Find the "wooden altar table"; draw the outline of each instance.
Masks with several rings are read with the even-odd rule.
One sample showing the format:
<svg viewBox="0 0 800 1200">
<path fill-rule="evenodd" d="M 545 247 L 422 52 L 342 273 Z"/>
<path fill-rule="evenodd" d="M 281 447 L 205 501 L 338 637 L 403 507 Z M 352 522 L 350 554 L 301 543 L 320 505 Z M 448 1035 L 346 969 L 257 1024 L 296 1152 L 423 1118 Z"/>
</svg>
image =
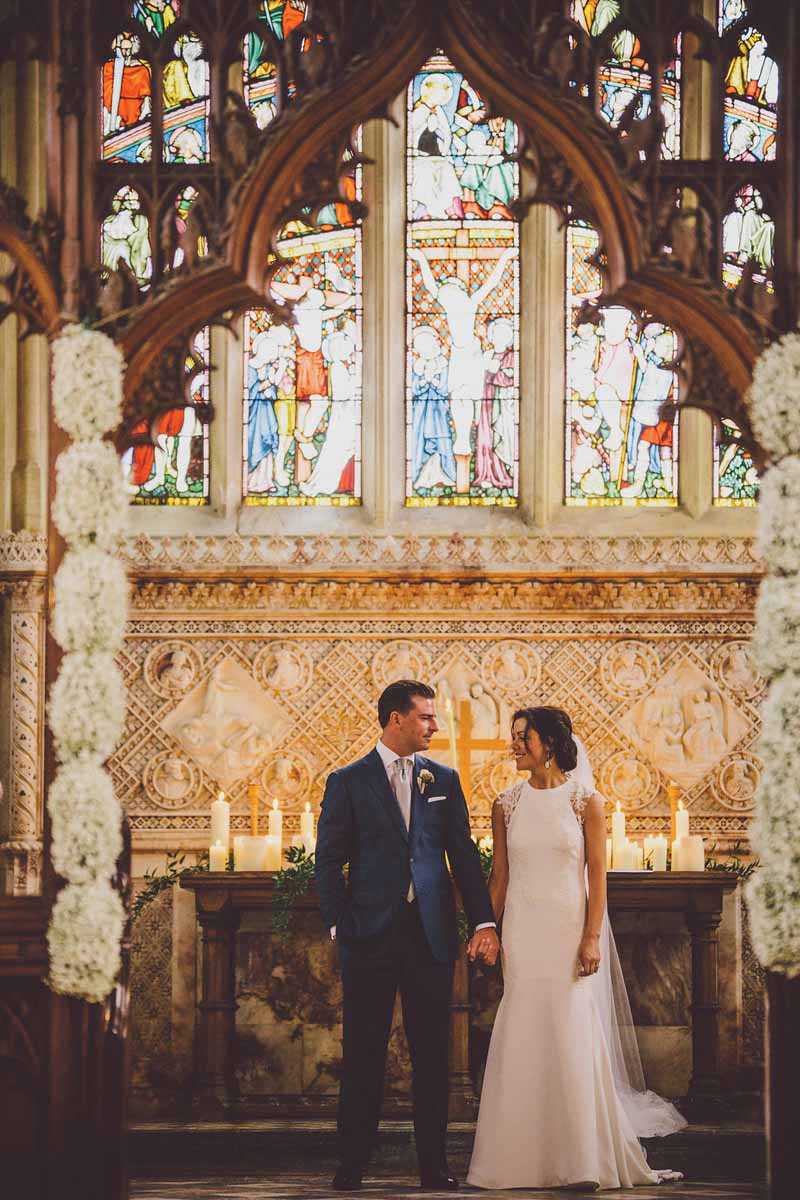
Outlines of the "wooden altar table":
<svg viewBox="0 0 800 1200">
<path fill-rule="evenodd" d="M 722 1111 L 722 1094 L 719 1061 L 719 1034 L 718 935 L 724 896 L 738 885 L 736 877 L 726 872 L 614 872 L 608 875 L 609 907 L 612 913 L 627 911 L 643 913 L 682 912 L 691 937 L 692 1072 L 687 1100 L 689 1118 L 694 1122 L 713 1121 Z M 196 1086 L 196 1098 L 201 1109 L 210 1113 L 234 1104 L 238 1097 L 234 1070 L 235 992 L 235 960 L 236 934 L 243 912 L 272 908 L 274 877 L 266 872 L 200 872 L 183 877 L 181 886 L 195 892 L 198 920 L 204 937 Z M 469 1071 L 469 984 L 466 957 L 463 952 L 455 972 L 451 1034 L 451 1119 L 473 1118 L 477 1109 Z M 317 909 L 314 888 L 296 906 L 301 909 Z"/>
</svg>

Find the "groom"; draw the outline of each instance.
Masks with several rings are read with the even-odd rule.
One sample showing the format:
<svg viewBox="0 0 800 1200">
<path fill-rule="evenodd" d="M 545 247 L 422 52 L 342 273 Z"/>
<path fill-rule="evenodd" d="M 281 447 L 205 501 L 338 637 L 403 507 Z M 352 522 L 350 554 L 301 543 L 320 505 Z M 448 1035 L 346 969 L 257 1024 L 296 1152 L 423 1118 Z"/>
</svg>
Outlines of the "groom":
<svg viewBox="0 0 800 1200">
<path fill-rule="evenodd" d="M 376 1136 L 383 1089 L 386 1053 L 396 992 L 400 992 L 412 1066 L 415 1137 L 421 1182 L 429 1190 L 457 1190 L 458 1182 L 448 1171 L 445 1154 L 448 1100 L 448 1060 L 450 1007 L 454 964 L 458 951 L 456 912 L 448 859 L 474 933 L 469 952 L 494 962 L 499 948 L 493 911 L 470 830 L 467 809 L 457 772 L 423 756 L 437 730 L 433 689 L 421 682 L 402 680 L 387 686 L 378 702 L 381 739 L 367 756 L 329 775 L 319 820 L 316 850 L 316 878 L 323 919 L 339 946 L 343 988 L 343 1064 L 338 1120 L 340 1166 L 332 1183 L 336 1190 L 358 1190 Z"/>
</svg>

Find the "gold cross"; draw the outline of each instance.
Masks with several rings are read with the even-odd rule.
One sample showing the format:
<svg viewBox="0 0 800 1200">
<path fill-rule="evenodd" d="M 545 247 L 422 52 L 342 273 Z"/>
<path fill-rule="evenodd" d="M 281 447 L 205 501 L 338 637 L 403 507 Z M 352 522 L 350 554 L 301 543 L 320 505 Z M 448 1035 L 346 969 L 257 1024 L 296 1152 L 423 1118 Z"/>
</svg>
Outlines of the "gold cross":
<svg viewBox="0 0 800 1200">
<path fill-rule="evenodd" d="M 457 761 L 456 765 L 468 808 L 471 801 L 472 784 L 471 777 L 471 761 L 473 751 L 508 749 L 508 740 L 500 738 L 472 738 L 472 707 L 469 699 L 462 699 L 459 703 L 459 728 L 455 740 Z M 430 749 L 450 749 L 450 738 L 441 736 L 431 739 Z"/>
</svg>

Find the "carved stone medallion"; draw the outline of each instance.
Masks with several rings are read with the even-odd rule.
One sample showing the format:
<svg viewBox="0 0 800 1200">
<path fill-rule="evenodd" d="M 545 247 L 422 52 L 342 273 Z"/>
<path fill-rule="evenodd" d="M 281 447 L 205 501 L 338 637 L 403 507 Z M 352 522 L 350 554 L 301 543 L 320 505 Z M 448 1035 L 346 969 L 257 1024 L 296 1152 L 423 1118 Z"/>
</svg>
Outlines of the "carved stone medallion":
<svg viewBox="0 0 800 1200">
<path fill-rule="evenodd" d="M 686 788 L 693 787 L 709 774 L 720 759 L 727 755 L 748 730 L 748 720 L 696 665 L 685 660 L 671 670 L 619 720 L 619 725 L 643 757 L 662 772 L 666 779 Z"/>
<path fill-rule="evenodd" d="M 269 807 L 273 798 L 277 798 L 284 809 L 288 808 L 300 810 L 305 801 L 311 799 L 310 790 L 312 771 L 308 764 L 295 753 L 291 754 L 275 753 L 268 758 L 262 773 L 262 779 L 267 806 Z"/>
<path fill-rule="evenodd" d="M 644 642 L 633 640 L 625 640 L 615 643 L 606 650 L 600 661 L 600 674 L 605 691 L 613 696 L 624 698 L 638 694 L 648 687 L 656 676 L 658 668 L 658 658 L 654 650 Z"/>
<path fill-rule="evenodd" d="M 202 673 L 202 665 L 200 656 L 195 648 L 187 641 L 171 641 L 156 646 L 148 653 L 144 665 L 144 677 L 150 689 L 158 695 L 165 697 L 174 697 L 184 694 L 199 681 Z"/>
<path fill-rule="evenodd" d="M 284 695 L 299 696 L 310 687 L 313 676 L 313 663 L 307 651 L 297 642 L 287 641 L 285 642 L 273 642 L 263 648 L 257 655 L 253 664 L 253 674 L 257 681 L 272 692 Z"/>
<path fill-rule="evenodd" d="M 497 762 L 492 767 L 489 774 L 489 789 L 493 799 L 524 777 L 516 769 L 514 761 L 509 758 Z"/>
<path fill-rule="evenodd" d="M 736 812 L 751 812 L 754 806 L 756 792 L 760 782 L 763 765 L 763 761 L 751 752 L 741 751 L 722 761 L 715 772 L 713 788 L 715 796 L 724 807 Z"/>
<path fill-rule="evenodd" d="M 226 789 L 244 775 L 251 775 L 291 728 L 292 720 L 283 706 L 256 685 L 251 675 L 234 661 L 226 658 L 214 666 L 208 678 L 195 687 L 162 723 L 162 728 L 179 743 L 188 755 Z"/>
<path fill-rule="evenodd" d="M 415 642 L 400 639 L 388 642 L 377 651 L 372 660 L 371 667 L 372 678 L 375 685 L 381 691 L 392 682 L 402 679 L 412 679 L 426 681 L 430 671 L 431 662 L 429 654 Z"/>
<path fill-rule="evenodd" d="M 601 792 L 609 799 L 619 802 L 626 811 L 645 807 L 655 799 L 658 793 L 659 781 L 657 772 L 648 764 L 631 756 L 630 752 L 621 750 L 610 756 L 603 764 L 600 773 Z"/>
<path fill-rule="evenodd" d="M 499 690 L 506 694 L 524 699 L 530 703 L 536 703 L 537 699 L 534 694 L 539 685 L 541 677 L 541 660 L 537 650 L 525 642 L 514 640 L 504 640 L 494 645 L 484 654 L 481 665 L 482 677 L 488 689 L 492 692 Z"/>
<path fill-rule="evenodd" d="M 756 669 L 752 659 L 749 644 L 744 641 L 731 641 L 717 649 L 711 659 L 711 665 L 716 677 L 731 690 L 738 693 L 745 698 L 752 698 L 764 688 L 766 681 Z"/>
<path fill-rule="evenodd" d="M 173 810 L 184 808 L 197 798 L 201 782 L 201 772 L 196 765 L 177 755 L 170 749 L 156 755 L 147 762 L 143 774 L 143 786 L 150 800 L 162 809 Z"/>
</svg>

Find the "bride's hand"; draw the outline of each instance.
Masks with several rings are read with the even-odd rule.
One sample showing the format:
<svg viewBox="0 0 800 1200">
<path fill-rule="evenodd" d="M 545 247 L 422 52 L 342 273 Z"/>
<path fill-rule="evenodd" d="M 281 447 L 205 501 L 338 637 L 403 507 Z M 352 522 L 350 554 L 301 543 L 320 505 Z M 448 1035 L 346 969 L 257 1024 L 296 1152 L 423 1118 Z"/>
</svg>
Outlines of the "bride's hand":
<svg viewBox="0 0 800 1200">
<path fill-rule="evenodd" d="M 579 970 L 580 976 L 589 976 L 597 973 L 601 961 L 599 936 L 584 934 L 582 938 L 578 953 Z"/>
</svg>

